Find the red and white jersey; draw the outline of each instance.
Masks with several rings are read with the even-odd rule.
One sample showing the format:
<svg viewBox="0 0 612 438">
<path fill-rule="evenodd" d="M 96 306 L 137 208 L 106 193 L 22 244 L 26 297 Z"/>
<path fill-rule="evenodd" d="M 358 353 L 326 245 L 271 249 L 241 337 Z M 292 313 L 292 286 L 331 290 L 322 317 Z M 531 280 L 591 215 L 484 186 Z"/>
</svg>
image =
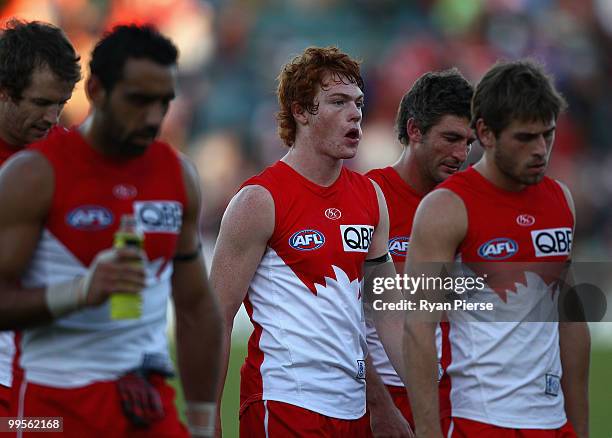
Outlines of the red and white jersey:
<svg viewBox="0 0 612 438">
<path fill-rule="evenodd" d="M 2 331 L 0 334 L 0 385 L 11 387 L 13 378 L 13 362 L 16 349 L 14 335 L 14 331 Z M 14 154 L 23 148 L 17 148 L 0 139 L 0 166 Z"/>
<path fill-rule="evenodd" d="M 422 196 L 412 189 L 400 176 L 392 166 L 384 168 L 370 170 L 366 175 L 379 185 L 385 197 L 388 209 L 390 226 L 388 248 L 398 273 L 402 272 L 407 253 L 414 215 Z M 386 385 L 403 386 L 402 382 L 389 360 L 374 327 L 373 321 L 366 319 L 368 352 L 376 371 Z"/>
<path fill-rule="evenodd" d="M 479 311 L 449 312 L 449 347 L 445 352 L 448 363 L 447 372 L 450 377 L 450 396 L 453 417 L 460 417 L 504 427 L 550 429 L 565 425 L 564 399 L 560 384 L 562 374 L 557 322 L 527 322 L 527 313 L 536 309 L 539 313 L 538 321 L 556 321 L 558 296 L 556 281 L 529 267 L 520 278 L 499 288 L 494 285 L 478 292 L 482 302 L 491 302 L 496 307 L 513 311 L 516 322 L 497 322 L 493 312 Z M 468 226 L 467 234 L 458 249 L 457 258 L 464 263 L 487 262 L 487 266 L 499 261 L 531 263 L 562 262 L 569 258 L 574 220 L 562 189 L 556 181 L 547 178 L 518 192 L 509 192 L 496 187 L 472 167 L 451 177 L 439 186 L 452 191 L 461 198 L 467 210 Z"/>
<path fill-rule="evenodd" d="M 186 196 L 179 157 L 169 145 L 155 141 L 141 157 L 119 160 L 105 156 L 88 145 L 77 129 L 53 132 L 44 140 L 31 146 L 49 161 L 54 171 L 54 194 L 43 231 L 28 269 L 22 280 L 24 287 L 39 287 L 66 281 L 83 275 L 97 253 L 113 246 L 113 238 L 123 214 L 133 214 L 145 237 L 144 248 L 148 259 L 145 263 L 146 286 L 142 293 L 142 316 L 133 320 L 111 320 L 109 302 L 72 313 L 47 325 L 24 330 L 21 345 L 22 355 L 20 363 L 25 371 L 25 379 L 34 383 L 63 388 L 82 386 L 97 381 L 113 379 L 142 363 L 143 355 L 149 353 L 167 355 L 166 324 L 167 304 L 171 288 L 172 262 L 181 225 Z"/>
<path fill-rule="evenodd" d="M 13 367 L 13 359 L 15 352 L 14 332 L 10 331 L 0 332 L 0 385 L 10 387 L 12 383 L 13 375 L 12 369 Z"/>
<path fill-rule="evenodd" d="M 363 267 L 373 234 L 379 219 L 379 208 L 375 190 L 370 180 L 344 167 L 338 179 L 330 187 L 322 187 L 306 179 L 285 163 L 279 161 L 259 175 L 246 181 L 243 186 L 258 185 L 268 190 L 274 200 L 275 212 L 275 227 L 264 254 L 251 282 L 244 304 L 254 327 L 248 346 L 248 355 L 241 371 L 241 410 L 255 400 L 274 400 L 292 404 L 331 417 L 343 419 L 357 419 L 365 414 L 365 362 L 366 350 L 364 318 L 361 295 Z"/>
</svg>

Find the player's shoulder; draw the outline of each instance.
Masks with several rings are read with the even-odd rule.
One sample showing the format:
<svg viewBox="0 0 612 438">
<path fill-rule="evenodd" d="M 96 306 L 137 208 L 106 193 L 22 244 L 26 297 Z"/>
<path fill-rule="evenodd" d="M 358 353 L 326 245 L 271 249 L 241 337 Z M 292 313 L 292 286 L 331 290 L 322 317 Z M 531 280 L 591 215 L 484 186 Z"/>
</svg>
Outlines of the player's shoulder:
<svg viewBox="0 0 612 438">
<path fill-rule="evenodd" d="M 444 223 L 451 223 L 456 220 L 466 217 L 466 207 L 462 198 L 456 193 L 448 188 L 438 187 L 425 196 L 417 208 L 417 214 L 421 217 L 425 217 L 427 222 Z"/>
<path fill-rule="evenodd" d="M 153 158 L 162 161 L 170 159 L 181 163 L 187 159 L 181 152 L 167 142 L 160 140 L 155 140 L 150 144 L 147 152 L 149 156 L 149 159 Z"/>
<path fill-rule="evenodd" d="M 233 233 L 248 239 L 261 237 L 263 240 L 267 240 L 272 234 L 274 230 L 276 217 L 274 200 L 270 192 L 265 187 L 255 184 L 251 184 L 242 187 L 234 196 L 231 200 L 225 212 L 222 222 L 222 228 L 227 228 L 231 229 Z"/>
<path fill-rule="evenodd" d="M 2 167 L 0 171 L 0 186 L 13 187 L 17 187 L 24 192 L 28 192 L 30 188 L 35 191 L 52 186 L 54 179 L 54 170 L 48 159 L 38 150 L 25 149 L 12 156 Z"/>
</svg>

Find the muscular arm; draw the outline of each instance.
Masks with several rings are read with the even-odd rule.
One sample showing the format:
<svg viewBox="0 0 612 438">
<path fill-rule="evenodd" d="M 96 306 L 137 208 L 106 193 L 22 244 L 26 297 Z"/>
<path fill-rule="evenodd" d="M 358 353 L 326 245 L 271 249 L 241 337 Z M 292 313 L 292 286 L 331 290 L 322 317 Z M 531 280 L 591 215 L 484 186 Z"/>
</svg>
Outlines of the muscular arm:
<svg viewBox="0 0 612 438">
<path fill-rule="evenodd" d="M 219 299 L 224 326 L 224 346 L 221 356 L 221 382 L 225 381 L 228 366 L 233 319 L 246 295 L 250 282 L 266 249 L 267 243 L 274 230 L 274 202 L 269 192 L 261 186 L 246 186 L 231 201 L 223 217 L 213 257 L 211 272 L 211 284 Z M 217 398 L 220 407 L 223 386 L 220 386 Z"/>
<path fill-rule="evenodd" d="M 561 382 L 565 400 L 565 407 L 566 413 L 578 436 L 582 438 L 588 437 L 589 431 L 588 383 L 590 356 L 590 335 L 589 328 L 586 322 L 559 322 L 560 357 L 563 371 Z M 575 210 L 573 200 L 568 188 L 563 184 L 559 183 L 562 188 L 569 206 L 575 219 Z"/>
<path fill-rule="evenodd" d="M 436 272 L 423 272 L 425 262 L 453 262 L 457 248 L 467 232 L 467 215 L 462 201 L 452 192 L 441 189 L 430 193 L 420 204 L 415 215 L 405 269 L 406 274 L 413 276 L 424 275 L 436 275 Z M 441 437 L 437 382 L 437 356 L 435 344 L 435 329 L 440 315 L 428 314 L 428 320 L 413 319 L 414 314 L 409 312 L 404 327 L 404 358 L 406 370 L 408 392 L 414 416 L 416 432 L 419 437 Z M 417 290 L 417 296 L 421 294 Z"/>
<path fill-rule="evenodd" d="M 187 203 L 183 216 L 183 221 L 177 247 L 178 257 L 175 261 L 172 279 L 172 289 L 176 320 L 176 338 L 178 362 L 183 389 L 187 403 L 215 402 L 219 380 L 219 360 L 222 337 L 222 322 L 217 301 L 209 286 L 206 269 L 200 247 L 200 237 L 199 224 L 201 197 L 197 172 L 191 163 L 182 158 L 183 176 L 187 194 Z M 191 424 L 211 424 L 214 412 L 206 414 L 212 418 L 189 418 L 199 416 L 189 408 L 187 414 Z M 187 256 L 186 260 L 178 260 L 182 256 Z M 198 256 L 190 258 L 189 254 Z"/>
<path fill-rule="evenodd" d="M 47 160 L 38 153 L 28 151 L 20 153 L 4 165 L 0 173 L 0 247 L 0 329 L 13 329 L 49 321 L 51 316 L 45 301 L 44 288 L 26 289 L 18 287 L 18 282 L 35 250 L 53 196 L 54 180 L 53 170 Z"/>
<path fill-rule="evenodd" d="M 374 311 L 372 307 L 372 300 L 378 298 L 372 292 L 372 282 L 374 277 L 386 277 L 395 275 L 395 268 L 391 260 L 380 263 L 373 263 L 372 261 L 388 254 L 389 218 L 385 198 L 377 184 L 372 182 L 376 190 L 379 207 L 379 222 L 372 239 L 372 243 L 366 259 L 365 274 L 364 308 L 374 325 L 393 366 L 401 372 L 403 368 L 401 364 L 401 337 L 403 320 L 401 312 L 392 312 Z M 380 377 L 374 369 L 369 355 L 366 362 L 367 404 L 371 415 L 370 419 L 373 436 L 411 437 L 412 433 L 409 425 L 395 406 L 391 397 Z M 393 296 L 382 297 L 387 301 L 396 300 Z"/>
<path fill-rule="evenodd" d="M 390 311 L 375 311 L 372 306 L 374 300 L 381 299 L 388 303 L 399 301 L 402 295 L 399 291 L 389 290 L 380 295 L 374 294 L 372 286 L 375 278 L 381 278 L 394 277 L 396 273 L 394 265 L 390 259 L 384 262 L 372 263 L 371 261 L 388 254 L 389 218 L 385 198 L 377 184 L 372 182 L 376 190 L 379 204 L 379 223 L 372 238 L 372 242 L 366 259 L 364 277 L 364 307 L 368 316 L 373 322 L 380 340 L 391 363 L 404 382 L 401 336 L 402 332 L 403 318 L 402 312 Z"/>
</svg>

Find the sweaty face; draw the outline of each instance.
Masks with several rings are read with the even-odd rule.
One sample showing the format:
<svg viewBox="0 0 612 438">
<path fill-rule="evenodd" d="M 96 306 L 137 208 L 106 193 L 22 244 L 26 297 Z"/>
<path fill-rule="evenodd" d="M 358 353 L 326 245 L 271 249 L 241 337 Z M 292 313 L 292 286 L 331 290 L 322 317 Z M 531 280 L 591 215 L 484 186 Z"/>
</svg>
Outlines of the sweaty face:
<svg viewBox="0 0 612 438">
<path fill-rule="evenodd" d="M 318 104 L 318 111 L 314 114 L 308 114 L 307 134 L 310 142 L 314 145 L 319 153 L 337 159 L 345 159 L 352 158 L 356 153 L 362 134 L 361 128 L 362 110 L 364 99 L 361 89 L 355 84 L 350 83 L 347 78 L 341 78 L 327 74 L 318 88 L 314 100 L 315 108 Z"/>
<path fill-rule="evenodd" d="M 554 142 L 556 125 L 554 120 L 547 122 L 536 121 L 526 122 L 514 120 L 508 127 L 501 132 L 496 140 L 493 157 L 496 166 L 507 179 L 519 186 L 535 184 L 542 180 L 545 174 Z"/>
<path fill-rule="evenodd" d="M 175 97 L 175 66 L 164 66 L 147 59 L 128 59 L 124 67 L 123 77 L 115 84 L 110 93 L 106 97 L 100 110 L 104 120 L 106 143 L 115 148 L 118 154 L 128 156 L 137 156 L 143 154 L 158 135 L 161 125 L 169 107 L 170 101 Z"/>
<path fill-rule="evenodd" d="M 475 136 L 469 125 L 469 119 L 451 115 L 445 115 L 423 135 L 421 142 L 415 146 L 415 153 L 421 168 L 426 170 L 426 176 L 436 185 L 458 171 L 467 158 L 471 143 L 475 140 Z"/>
<path fill-rule="evenodd" d="M 52 126 L 56 124 L 65 104 L 71 97 L 74 85 L 61 80 L 54 74 L 48 66 L 44 65 L 35 69 L 32 73 L 30 84 L 22 91 L 20 100 L 14 100 L 9 97 L 3 97 L 0 106 L 0 131 L 4 140 L 15 146 L 24 146 L 45 137 Z"/>
</svg>

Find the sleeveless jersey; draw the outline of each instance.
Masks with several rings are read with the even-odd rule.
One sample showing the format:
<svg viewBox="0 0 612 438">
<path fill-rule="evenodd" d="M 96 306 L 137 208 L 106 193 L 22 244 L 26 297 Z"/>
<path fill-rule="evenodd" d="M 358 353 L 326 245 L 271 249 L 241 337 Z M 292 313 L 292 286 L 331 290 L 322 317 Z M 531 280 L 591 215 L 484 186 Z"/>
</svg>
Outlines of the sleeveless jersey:
<svg viewBox="0 0 612 438">
<path fill-rule="evenodd" d="M 389 215 L 389 240 L 388 244 L 389 252 L 394 262 L 398 273 L 403 273 L 403 268 L 408 248 L 414 215 L 422 196 L 412 189 L 400 176 L 392 166 L 381 169 L 373 169 L 365 175 L 375 181 L 380 187 L 385 197 Z M 366 320 L 368 352 L 376 371 L 386 385 L 397 386 L 403 386 L 403 383 L 395 371 L 388 358 L 374 327 L 373 321 Z"/>
<path fill-rule="evenodd" d="M 241 411 L 256 400 L 274 400 L 292 404 L 331 417 L 343 419 L 358 419 L 365 414 L 365 360 L 366 350 L 364 318 L 361 297 L 361 285 L 364 263 L 379 216 L 377 196 L 370 180 L 344 167 L 336 181 L 329 187 L 322 187 L 308 180 L 280 160 L 257 176 L 246 181 L 243 186 L 258 185 L 268 190 L 274 200 L 275 226 L 262 259 L 250 284 L 244 303 L 254 328 L 248 344 L 248 355 L 241 371 Z"/>
<path fill-rule="evenodd" d="M 76 130 L 57 132 L 31 147 L 47 159 L 54 170 L 54 195 L 43 231 L 28 269 L 22 280 L 24 287 L 39 287 L 66 281 L 83 275 L 97 253 L 113 246 L 113 238 L 123 214 L 133 214 L 144 235 L 146 285 L 142 293 L 142 316 L 132 320 L 111 320 L 108 300 L 98 307 L 89 307 L 55 320 L 49 325 L 23 330 L 21 363 L 28 381 L 49 386 L 66 388 L 82 386 L 97 381 L 114 379 L 141 364 L 145 354 L 160 354 L 167 357 L 166 322 L 167 305 L 171 287 L 172 263 L 180 230 L 186 196 L 179 157 L 169 145 L 161 142 L 153 142 L 142 156 L 120 160 L 105 156 L 93 149 Z"/>
<path fill-rule="evenodd" d="M 528 309 L 537 308 L 541 315 L 539 321 L 556 321 L 558 292 L 556 284 L 536 269 L 530 268 L 512 286 L 500 288 L 494 286 L 485 288 L 482 292 L 483 300 L 513 311 L 517 322 L 499 322 L 494 320 L 491 312 L 481 311 L 450 312 L 447 357 L 452 415 L 502 427 L 550 429 L 561 427 L 566 421 L 563 394 L 560 387 L 561 369 L 557 322 L 526 322 Z M 562 189 L 557 182 L 546 177 L 539 183 L 528 186 L 520 192 L 509 192 L 496 187 L 472 167 L 451 177 L 439 186 L 452 191 L 461 198 L 467 211 L 468 227 L 466 235 L 457 252 L 457 258 L 465 264 L 480 262 L 494 263 L 499 261 L 532 263 L 563 262 L 569 258 L 574 220 Z"/>
</svg>

